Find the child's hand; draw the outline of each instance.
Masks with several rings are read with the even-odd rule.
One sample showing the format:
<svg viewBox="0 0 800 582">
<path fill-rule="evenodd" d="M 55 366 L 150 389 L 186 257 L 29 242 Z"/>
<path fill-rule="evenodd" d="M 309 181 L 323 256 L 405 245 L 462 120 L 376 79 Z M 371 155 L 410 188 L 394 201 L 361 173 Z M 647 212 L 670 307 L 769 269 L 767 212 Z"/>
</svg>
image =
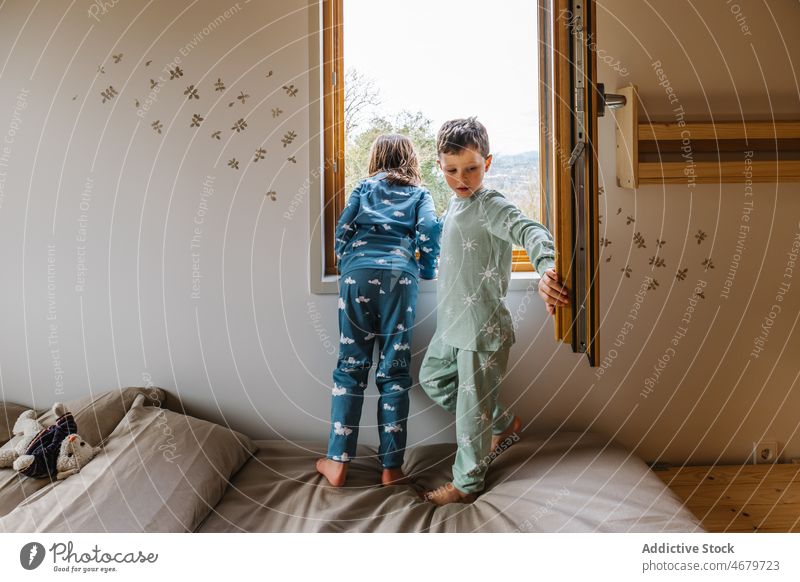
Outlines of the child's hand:
<svg viewBox="0 0 800 582">
<path fill-rule="evenodd" d="M 556 306 L 560 306 L 567 305 L 569 301 L 569 290 L 561 283 L 558 275 L 554 269 L 547 269 L 541 277 L 538 289 L 538 293 L 546 303 L 546 307 L 549 314 L 554 314 Z"/>
</svg>

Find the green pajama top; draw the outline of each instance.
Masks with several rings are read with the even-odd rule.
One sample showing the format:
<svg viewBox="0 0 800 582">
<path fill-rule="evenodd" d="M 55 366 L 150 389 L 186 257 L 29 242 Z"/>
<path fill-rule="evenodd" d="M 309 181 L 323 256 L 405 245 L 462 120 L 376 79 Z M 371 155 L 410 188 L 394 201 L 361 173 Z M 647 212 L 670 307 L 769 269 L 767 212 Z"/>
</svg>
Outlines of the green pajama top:
<svg viewBox="0 0 800 582">
<path fill-rule="evenodd" d="M 505 303 L 512 262 L 512 243 L 524 247 L 536 271 L 541 273 L 554 266 L 555 253 L 551 234 L 544 226 L 524 216 L 518 208 L 497 191 L 481 188 L 468 198 L 451 197 L 445 217 L 441 243 L 441 252 L 437 291 L 437 334 L 444 343 L 462 349 L 476 351 L 495 351 L 515 341 L 512 317 Z"/>
</svg>

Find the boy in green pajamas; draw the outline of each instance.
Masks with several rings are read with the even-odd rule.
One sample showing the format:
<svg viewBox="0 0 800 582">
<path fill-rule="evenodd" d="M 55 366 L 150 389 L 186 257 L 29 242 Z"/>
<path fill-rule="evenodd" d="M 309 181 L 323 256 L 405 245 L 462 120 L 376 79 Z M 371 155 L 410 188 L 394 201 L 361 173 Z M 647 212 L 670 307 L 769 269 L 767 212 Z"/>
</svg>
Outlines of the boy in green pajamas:
<svg viewBox="0 0 800 582">
<path fill-rule="evenodd" d="M 426 353 L 419 375 L 421 385 L 434 402 L 456 415 L 457 452 L 453 468 L 453 482 L 425 494 L 426 499 L 440 505 L 456 502 L 471 502 L 484 487 L 484 478 L 492 452 L 518 440 L 521 421 L 503 406 L 498 399 L 499 384 L 506 370 L 510 346 L 515 342 L 512 319 L 505 302 L 512 261 L 512 243 L 524 247 L 537 272 L 542 274 L 538 291 L 552 315 L 556 306 L 567 304 L 568 294 L 553 268 L 555 254 L 551 235 L 544 226 L 525 217 L 515 205 L 497 192 L 483 186 L 483 179 L 492 162 L 486 128 L 473 117 L 445 122 L 437 136 L 438 164 L 455 195 L 450 199 L 443 228 L 437 292 L 437 329 Z"/>
</svg>

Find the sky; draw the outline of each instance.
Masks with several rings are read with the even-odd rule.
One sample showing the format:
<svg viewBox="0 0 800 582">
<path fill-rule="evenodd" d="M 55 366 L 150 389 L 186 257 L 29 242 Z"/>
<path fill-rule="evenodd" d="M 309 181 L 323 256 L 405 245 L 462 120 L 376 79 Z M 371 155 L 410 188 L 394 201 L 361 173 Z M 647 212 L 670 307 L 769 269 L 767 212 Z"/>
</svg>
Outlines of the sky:
<svg viewBox="0 0 800 582">
<path fill-rule="evenodd" d="M 492 4 L 482 0 L 344 0 L 344 57 L 346 70 L 352 67 L 375 81 L 382 101 L 379 113 L 391 115 L 403 109 L 420 110 L 432 120 L 436 129 L 447 119 L 475 115 L 487 127 L 493 153 L 511 154 L 539 149 L 538 112 L 538 78 L 536 3 L 530 0 L 497 0 Z"/>
</svg>

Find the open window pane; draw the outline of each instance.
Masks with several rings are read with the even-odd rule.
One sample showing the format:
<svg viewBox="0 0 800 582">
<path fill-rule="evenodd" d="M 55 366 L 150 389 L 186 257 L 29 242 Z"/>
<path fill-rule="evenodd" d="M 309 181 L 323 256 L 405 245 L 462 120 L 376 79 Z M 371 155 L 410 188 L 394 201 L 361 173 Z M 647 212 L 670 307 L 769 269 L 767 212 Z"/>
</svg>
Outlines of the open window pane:
<svg viewBox="0 0 800 582">
<path fill-rule="evenodd" d="M 597 365 L 599 316 L 597 198 L 599 192 L 597 158 L 598 87 L 596 81 L 596 53 L 589 48 L 596 42 L 595 25 L 596 6 L 594 0 L 539 0 L 543 25 L 540 33 L 541 45 L 543 121 L 542 139 L 544 188 L 553 195 L 547 200 L 550 205 L 545 212 L 546 223 L 554 234 L 556 246 L 556 269 L 571 290 L 572 304 L 557 310 L 555 325 L 556 338 L 572 345 L 573 351 L 586 353 L 591 365 Z"/>
</svg>

